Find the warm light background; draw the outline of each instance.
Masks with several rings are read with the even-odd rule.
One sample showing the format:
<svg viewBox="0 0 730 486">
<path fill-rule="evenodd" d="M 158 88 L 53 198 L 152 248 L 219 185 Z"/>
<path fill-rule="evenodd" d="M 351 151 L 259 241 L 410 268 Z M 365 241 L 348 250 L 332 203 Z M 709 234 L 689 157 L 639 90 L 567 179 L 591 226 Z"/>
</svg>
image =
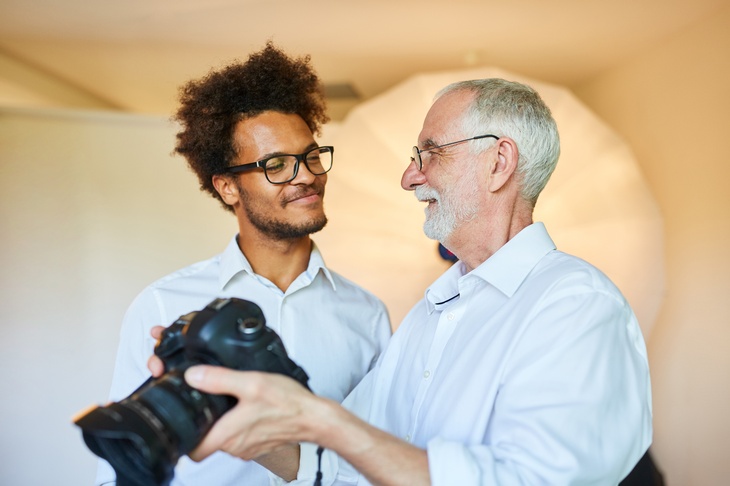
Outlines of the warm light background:
<svg viewBox="0 0 730 486">
<path fill-rule="evenodd" d="M 197 193 L 196 181 L 171 154 L 175 130 L 164 118 L 51 108 L 77 95 L 0 55 L 0 104 L 25 107 L 0 109 L 0 248 L 2 303 L 0 307 L 1 431 L 0 485 L 46 484 L 65 485 L 92 484 L 94 460 L 69 422 L 73 413 L 106 397 L 119 322 L 127 304 L 142 286 L 167 272 L 221 251 L 234 230 L 234 221 L 211 200 Z M 730 303 L 730 242 L 728 136 L 730 129 L 730 7 L 589 80 L 570 85 L 571 92 L 611 128 L 630 149 L 661 216 L 663 241 L 656 245 L 657 254 L 663 254 L 664 292 L 658 314 L 647 337 L 654 389 L 655 457 L 670 485 L 724 485 L 730 476 L 729 441 Z M 333 229 L 346 226 L 352 238 L 381 245 L 384 256 L 404 246 L 383 244 L 393 235 L 378 234 L 374 224 L 361 234 L 357 219 L 349 221 L 331 206 Z M 335 182 L 350 184 L 352 198 L 360 196 L 359 188 L 374 186 L 367 178 L 344 181 L 347 166 L 337 166 L 330 196 L 336 196 Z M 405 297 L 392 303 L 396 316 L 421 290 L 427 272 L 410 288 L 396 288 Z M 340 268 L 347 259 L 326 233 L 320 236 Z M 435 260 L 423 265 L 437 274 L 440 264 Z M 343 126 L 332 128 L 332 138 L 343 137 Z M 363 278 L 368 286 L 378 286 L 377 277 Z M 615 235 L 622 242 L 633 237 L 630 233 Z M 409 232 L 404 237 L 426 246 Z M 606 240 L 607 254 L 616 242 Z M 359 255 L 351 255 L 354 269 Z"/>
</svg>

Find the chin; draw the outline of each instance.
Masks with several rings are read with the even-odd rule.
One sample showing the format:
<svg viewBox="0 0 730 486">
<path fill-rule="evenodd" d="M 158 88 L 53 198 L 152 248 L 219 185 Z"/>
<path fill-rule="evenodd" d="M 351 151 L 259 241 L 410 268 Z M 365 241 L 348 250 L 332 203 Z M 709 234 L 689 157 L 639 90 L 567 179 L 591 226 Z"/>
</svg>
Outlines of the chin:
<svg viewBox="0 0 730 486">
<path fill-rule="evenodd" d="M 302 225 L 301 229 L 308 234 L 312 234 L 321 231 L 326 225 L 328 221 L 325 215 L 323 213 L 320 217 L 312 219 L 306 223 Z"/>
</svg>

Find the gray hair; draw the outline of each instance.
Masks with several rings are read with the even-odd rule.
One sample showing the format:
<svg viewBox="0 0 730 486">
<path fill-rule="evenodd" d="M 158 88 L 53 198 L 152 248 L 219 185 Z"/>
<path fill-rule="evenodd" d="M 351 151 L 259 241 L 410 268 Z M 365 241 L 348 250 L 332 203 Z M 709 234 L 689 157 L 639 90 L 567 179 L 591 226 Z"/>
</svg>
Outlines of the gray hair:
<svg viewBox="0 0 730 486">
<path fill-rule="evenodd" d="M 475 98 L 469 110 L 464 114 L 462 125 L 465 135 L 476 136 L 487 134 L 511 137 L 517 145 L 519 153 L 517 172 L 521 177 L 521 196 L 534 205 L 556 167 L 560 152 L 560 142 L 556 124 L 549 109 L 534 89 L 523 84 L 496 78 L 455 82 L 444 88 L 437 94 L 436 98 L 455 91 L 469 91 L 475 93 Z M 476 154 L 494 143 L 493 138 L 474 141 L 471 148 Z"/>
</svg>

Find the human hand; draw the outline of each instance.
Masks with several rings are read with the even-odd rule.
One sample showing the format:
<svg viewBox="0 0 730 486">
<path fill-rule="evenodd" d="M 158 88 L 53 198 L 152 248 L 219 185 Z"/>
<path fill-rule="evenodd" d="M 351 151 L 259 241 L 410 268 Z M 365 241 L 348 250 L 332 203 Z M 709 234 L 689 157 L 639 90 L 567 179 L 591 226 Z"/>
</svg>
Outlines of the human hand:
<svg viewBox="0 0 730 486">
<path fill-rule="evenodd" d="M 298 463 L 298 449 L 291 446 L 301 441 L 311 441 L 310 430 L 311 419 L 307 419 L 308 409 L 315 408 L 318 398 L 293 379 L 280 374 L 247 371 L 243 372 L 220 367 L 202 365 L 192 367 L 186 371 L 185 378 L 189 385 L 206 393 L 229 395 L 238 399 L 237 404 L 220 418 L 194 451 L 188 455 L 198 462 L 219 449 L 246 460 L 278 452 L 295 454 Z"/>
</svg>

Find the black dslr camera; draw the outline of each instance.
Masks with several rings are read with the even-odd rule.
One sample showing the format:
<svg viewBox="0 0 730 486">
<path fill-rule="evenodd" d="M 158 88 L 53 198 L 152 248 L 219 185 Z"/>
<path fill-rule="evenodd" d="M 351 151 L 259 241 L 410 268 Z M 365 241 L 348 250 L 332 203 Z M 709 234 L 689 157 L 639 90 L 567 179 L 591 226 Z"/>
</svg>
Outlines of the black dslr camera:
<svg viewBox="0 0 730 486">
<path fill-rule="evenodd" d="M 221 416 L 235 405 L 236 400 L 230 396 L 205 394 L 188 386 L 183 376 L 186 369 L 196 364 L 212 364 L 239 370 L 250 370 L 278 373 L 292 377 L 307 388 L 308 375 L 288 357 L 282 342 L 276 333 L 265 325 L 264 315 L 256 304 L 242 299 L 215 299 L 202 310 L 184 315 L 163 331 L 154 351 L 165 365 L 165 373 L 157 378 L 150 378 L 127 398 L 101 407 L 96 407 L 76 417 L 74 421 L 82 430 L 84 440 L 91 451 L 111 464 L 117 475 L 117 486 L 168 485 L 174 476 L 174 467 L 180 457 L 192 451 Z"/>
</svg>

